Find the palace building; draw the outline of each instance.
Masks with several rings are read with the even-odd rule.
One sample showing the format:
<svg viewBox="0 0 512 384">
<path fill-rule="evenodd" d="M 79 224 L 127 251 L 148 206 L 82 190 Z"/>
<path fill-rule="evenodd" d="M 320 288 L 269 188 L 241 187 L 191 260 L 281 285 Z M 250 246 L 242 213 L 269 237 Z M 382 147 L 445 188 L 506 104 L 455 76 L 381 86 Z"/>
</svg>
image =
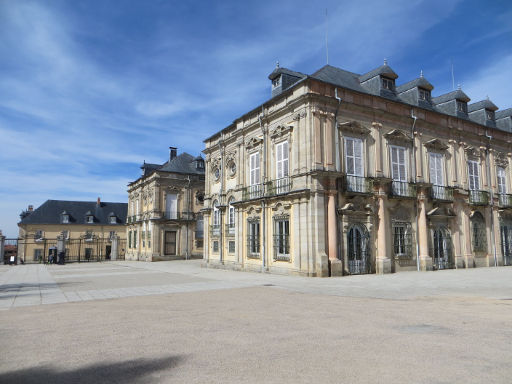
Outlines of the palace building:
<svg viewBox="0 0 512 384">
<path fill-rule="evenodd" d="M 145 163 L 141 166 L 142 176 L 128 185 L 129 202 L 128 207 L 127 232 L 128 243 L 126 256 L 126 260 L 156 261 L 178 259 L 201 258 L 203 250 L 203 222 L 201 210 L 203 208 L 205 163 L 201 156 L 194 157 L 186 153 L 177 154 L 177 148 L 170 147 L 169 160 L 163 164 L 153 164 Z"/>
<path fill-rule="evenodd" d="M 397 84 L 398 74 L 386 63 L 363 75 L 327 65 L 310 75 L 278 67 L 268 76 L 271 81 L 271 99 L 235 120 L 232 124 L 205 140 L 206 170 L 204 221 L 204 260 L 205 266 L 312 276 L 337 276 L 346 274 L 385 273 L 407 270 L 440 270 L 450 268 L 468 268 L 512 264 L 512 108 L 501 111 L 488 99 L 473 103 L 461 89 L 433 97 L 434 86 L 422 75 L 401 85 Z"/>
</svg>

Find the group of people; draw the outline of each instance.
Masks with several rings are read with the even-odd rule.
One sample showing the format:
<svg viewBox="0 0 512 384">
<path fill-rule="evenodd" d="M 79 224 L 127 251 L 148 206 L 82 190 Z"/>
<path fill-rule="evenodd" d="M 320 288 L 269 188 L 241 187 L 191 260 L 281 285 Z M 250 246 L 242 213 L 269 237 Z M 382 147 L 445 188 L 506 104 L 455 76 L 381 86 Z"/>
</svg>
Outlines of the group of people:
<svg viewBox="0 0 512 384">
<path fill-rule="evenodd" d="M 48 262 L 50 264 L 57 264 L 64 265 L 65 263 L 65 253 L 64 251 L 58 252 L 56 247 L 52 247 L 49 249 Z"/>
</svg>

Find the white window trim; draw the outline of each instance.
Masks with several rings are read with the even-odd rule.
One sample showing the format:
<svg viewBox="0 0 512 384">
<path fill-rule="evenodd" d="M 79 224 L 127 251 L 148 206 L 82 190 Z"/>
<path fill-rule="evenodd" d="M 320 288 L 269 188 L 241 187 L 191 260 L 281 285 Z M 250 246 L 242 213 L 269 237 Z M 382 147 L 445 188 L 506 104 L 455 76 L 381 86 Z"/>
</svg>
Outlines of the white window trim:
<svg viewBox="0 0 512 384">
<path fill-rule="evenodd" d="M 480 164 L 478 161 L 474 160 L 468 160 L 467 162 L 468 182 L 468 186 L 469 190 L 480 190 Z M 476 170 L 476 176 L 474 172 L 473 171 L 473 175 L 471 174 L 470 169 Z M 473 183 L 473 187 L 477 187 L 475 188 L 470 188 Z M 471 178 L 473 178 L 473 182 L 472 184 L 471 182 Z M 475 182 L 475 178 L 476 180 L 478 182 Z"/>
<path fill-rule="evenodd" d="M 429 152 L 429 178 L 431 183 L 436 186 L 446 186 L 446 181 L 444 165 L 444 157 L 442 154 L 434 152 Z M 437 180 L 432 180 L 432 162 L 433 158 L 436 158 L 436 165 L 439 164 L 441 173 L 441 183 Z M 437 168 L 436 166 L 436 179 L 437 179 Z"/>
<path fill-rule="evenodd" d="M 344 137 L 345 166 L 345 171 L 348 176 L 364 177 L 365 173 L 365 167 L 364 144 L 363 140 L 359 138 L 349 137 Z M 348 158 L 349 158 L 347 149 L 347 145 L 348 141 L 356 142 L 360 144 L 361 150 L 361 154 L 360 158 L 361 164 L 361 174 L 357 174 L 356 170 L 356 158 L 354 150 L 353 155 L 349 157 L 354 158 L 354 172 L 350 173 L 348 171 Z M 353 144 L 353 150 L 355 147 Z"/>
<path fill-rule="evenodd" d="M 276 172 L 276 179 L 284 178 L 289 176 L 289 144 L 287 140 L 275 144 L 275 150 Z M 280 150 L 281 152 L 281 160 L 278 156 Z"/>
<path fill-rule="evenodd" d="M 260 167 L 261 167 L 260 153 L 259 152 L 255 152 L 249 155 L 249 185 L 257 185 L 261 183 L 261 171 Z M 253 169 L 253 165 L 254 163 L 255 167 Z M 253 163 L 253 159 L 257 159 L 254 161 Z"/>
<path fill-rule="evenodd" d="M 507 186 L 507 181 L 506 168 L 499 166 L 498 166 L 496 171 L 497 179 L 497 183 L 498 193 L 501 194 L 507 194 L 508 189 Z M 500 185 L 502 185 L 503 189 L 501 191 Z M 502 182 L 500 184 L 500 180 L 501 178 Z"/>
<path fill-rule="evenodd" d="M 390 174 L 392 181 L 408 182 L 408 175 L 409 161 L 408 150 L 406 147 L 397 145 L 389 145 L 389 158 Z M 395 179 L 393 173 L 393 164 L 392 153 L 393 149 L 402 150 L 404 151 L 404 168 L 405 176 L 403 181 L 401 178 L 400 173 L 400 169 L 398 169 L 399 177 L 399 179 Z M 400 166 L 400 163 L 397 164 Z"/>
</svg>

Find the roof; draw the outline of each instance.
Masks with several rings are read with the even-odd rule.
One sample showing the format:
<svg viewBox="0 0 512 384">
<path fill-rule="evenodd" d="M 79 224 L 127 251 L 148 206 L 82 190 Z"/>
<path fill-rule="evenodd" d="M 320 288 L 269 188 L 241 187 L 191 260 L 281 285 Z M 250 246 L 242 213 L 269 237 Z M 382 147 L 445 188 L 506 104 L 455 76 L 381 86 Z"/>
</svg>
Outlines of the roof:
<svg viewBox="0 0 512 384">
<path fill-rule="evenodd" d="M 312 78 L 316 79 L 336 85 L 357 91 L 367 93 L 365 89 L 360 85 L 359 78 L 359 74 L 354 73 L 334 67 L 329 65 L 326 65 L 311 75 Z"/>
<path fill-rule="evenodd" d="M 512 117 L 512 108 L 509 108 L 507 109 L 495 112 L 495 117 L 496 119 L 500 119 L 508 117 Z"/>
<path fill-rule="evenodd" d="M 366 81 L 379 75 L 382 75 L 389 78 L 394 79 L 398 78 L 398 76 L 393 70 L 387 63 L 385 60 L 385 63 L 379 67 L 365 74 L 360 76 L 359 80 L 362 82 Z"/>
<path fill-rule="evenodd" d="M 204 175 L 205 171 L 204 168 L 200 169 L 197 169 L 196 164 L 196 158 L 187 153 L 182 153 L 171 160 L 165 163 L 156 170 L 159 171 L 171 172 L 185 174 L 193 174 Z"/>
<path fill-rule="evenodd" d="M 302 78 L 308 76 L 304 74 L 299 72 L 293 71 L 289 69 L 281 67 L 276 67 L 274 70 L 268 77 L 271 80 L 273 80 L 277 77 L 282 74 L 285 74 L 300 78 Z"/>
<path fill-rule="evenodd" d="M 70 224 L 85 224 L 85 217 L 89 211 L 94 217 L 94 223 L 91 225 L 111 225 L 109 218 L 109 214 L 113 212 L 117 218 L 117 223 L 120 224 L 126 222 L 128 203 L 106 202 L 102 202 L 98 205 L 96 201 L 90 202 L 78 201 L 48 200 L 21 220 L 19 224 L 61 224 L 61 214 L 64 212 L 69 215 Z"/>
<path fill-rule="evenodd" d="M 441 95 L 437 97 L 432 98 L 432 102 L 435 104 L 441 104 L 450 101 L 454 100 L 458 100 L 468 102 L 471 100 L 462 90 L 458 89 L 457 90 Z"/>
<path fill-rule="evenodd" d="M 434 88 L 432 84 L 422 76 L 418 77 L 420 78 L 415 79 L 397 87 L 396 88 L 397 93 L 401 93 L 417 87 L 425 89 L 430 91 Z"/>
<path fill-rule="evenodd" d="M 468 112 L 472 112 L 477 111 L 483 109 L 494 111 L 498 110 L 498 107 L 493 103 L 489 100 L 488 99 L 480 101 L 468 105 Z"/>
</svg>

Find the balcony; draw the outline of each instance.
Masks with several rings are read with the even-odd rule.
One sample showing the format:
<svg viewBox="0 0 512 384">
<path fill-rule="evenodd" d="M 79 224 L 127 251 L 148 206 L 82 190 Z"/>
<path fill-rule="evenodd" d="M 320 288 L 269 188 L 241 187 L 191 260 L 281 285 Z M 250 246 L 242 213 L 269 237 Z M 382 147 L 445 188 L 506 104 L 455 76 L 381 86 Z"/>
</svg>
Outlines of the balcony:
<svg viewBox="0 0 512 384">
<path fill-rule="evenodd" d="M 184 211 L 186 212 L 168 211 L 161 211 L 159 212 L 153 212 L 152 218 L 164 220 L 183 221 L 193 221 L 195 220 L 195 216 L 194 212 L 190 212 Z"/>
<path fill-rule="evenodd" d="M 416 185 L 415 185 L 411 183 L 399 181 L 392 181 L 391 190 L 391 194 L 393 197 L 414 198 L 416 197 Z"/>
<path fill-rule="evenodd" d="M 221 230 L 221 226 L 218 224 L 213 224 L 211 227 L 211 231 L 212 237 L 219 237 L 220 235 Z"/>
<path fill-rule="evenodd" d="M 230 223 L 225 225 L 226 234 L 229 236 L 234 236 L 235 234 L 235 227 L 234 223 Z"/>
<path fill-rule="evenodd" d="M 512 195 L 510 194 L 499 194 L 499 199 L 498 203 L 500 208 L 512 208 Z"/>
<path fill-rule="evenodd" d="M 469 193 L 469 203 L 473 205 L 488 205 L 489 203 L 489 194 L 487 191 L 479 190 L 470 190 Z"/>
<path fill-rule="evenodd" d="M 444 186 L 434 185 L 433 185 L 431 189 L 431 197 L 433 200 L 444 201 L 453 201 L 453 188 Z"/>
<path fill-rule="evenodd" d="M 277 195 L 286 193 L 290 192 L 292 184 L 291 180 L 288 176 L 284 178 L 276 179 L 269 182 L 266 186 L 266 195 L 269 196 Z"/>
<path fill-rule="evenodd" d="M 350 193 L 363 194 L 368 194 L 372 193 L 373 184 L 373 180 L 364 177 L 347 175 L 345 178 L 345 188 L 346 192 Z"/>
<path fill-rule="evenodd" d="M 243 188 L 242 192 L 243 196 L 243 200 L 247 200 L 259 198 L 263 197 L 265 188 L 263 183 L 258 183 L 260 184 L 256 184 Z"/>
</svg>

